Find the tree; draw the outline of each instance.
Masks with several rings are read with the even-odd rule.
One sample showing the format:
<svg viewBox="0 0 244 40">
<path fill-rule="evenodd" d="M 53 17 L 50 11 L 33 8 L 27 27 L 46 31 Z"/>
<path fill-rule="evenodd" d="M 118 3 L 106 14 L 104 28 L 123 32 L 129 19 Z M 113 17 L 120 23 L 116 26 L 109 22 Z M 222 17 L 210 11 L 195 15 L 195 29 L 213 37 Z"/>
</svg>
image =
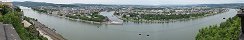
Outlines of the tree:
<svg viewBox="0 0 244 40">
<path fill-rule="evenodd" d="M 3 7 L 3 10 L 5 10 L 0 13 L 6 13 L 1 15 L 3 16 L 0 16 L 0 21 L 6 24 L 12 24 L 18 34 L 22 40 L 47 40 L 47 39 L 43 37 L 38 35 L 33 35 L 36 33 L 31 32 L 34 30 L 25 29 L 22 24 L 21 21 L 21 16 L 23 16 L 21 13 L 21 12 L 16 11 L 10 9 L 12 8 L 7 7 Z M 1 4 L 0 7 L 2 6 Z"/>
<path fill-rule="evenodd" d="M 227 21 L 220 24 L 220 26 L 216 26 L 216 25 L 203 28 L 199 30 L 199 32 L 195 38 L 197 40 L 239 40 L 238 37 L 239 37 L 240 29 L 240 20 L 237 16 L 232 18 L 231 18 L 227 20 Z"/>
</svg>

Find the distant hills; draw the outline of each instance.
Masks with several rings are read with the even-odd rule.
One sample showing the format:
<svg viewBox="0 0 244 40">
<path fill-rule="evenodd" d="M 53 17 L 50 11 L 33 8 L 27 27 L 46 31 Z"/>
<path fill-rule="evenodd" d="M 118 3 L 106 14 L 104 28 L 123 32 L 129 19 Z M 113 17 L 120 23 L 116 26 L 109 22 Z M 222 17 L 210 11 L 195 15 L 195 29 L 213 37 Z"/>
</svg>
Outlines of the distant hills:
<svg viewBox="0 0 244 40">
<path fill-rule="evenodd" d="M 39 2 L 33 2 L 28 1 L 24 2 L 13 2 L 13 5 L 18 6 L 23 6 L 32 7 L 41 6 L 45 6 L 60 7 L 84 7 L 95 6 L 110 7 L 147 7 L 145 8 L 152 7 L 162 7 L 160 8 L 165 7 L 205 7 L 220 8 L 240 8 L 244 7 L 244 3 L 235 3 L 221 4 L 203 4 L 189 5 L 159 5 L 155 6 L 145 5 L 112 5 L 98 4 L 55 4 L 51 3 Z"/>
<path fill-rule="evenodd" d="M 63 7 L 61 6 L 66 7 L 79 7 L 75 5 L 63 4 L 55 4 L 51 3 L 39 2 L 33 2 L 27 1 L 25 2 L 11 2 L 14 4 L 12 5 L 21 6 L 33 7 L 38 6 L 51 6 L 56 7 L 60 6 Z"/>
<path fill-rule="evenodd" d="M 212 7 L 216 7 L 219 8 L 217 7 L 226 8 L 239 8 L 244 7 L 244 3 L 231 3 L 227 4 L 200 4 L 196 6 L 203 6 Z"/>
</svg>

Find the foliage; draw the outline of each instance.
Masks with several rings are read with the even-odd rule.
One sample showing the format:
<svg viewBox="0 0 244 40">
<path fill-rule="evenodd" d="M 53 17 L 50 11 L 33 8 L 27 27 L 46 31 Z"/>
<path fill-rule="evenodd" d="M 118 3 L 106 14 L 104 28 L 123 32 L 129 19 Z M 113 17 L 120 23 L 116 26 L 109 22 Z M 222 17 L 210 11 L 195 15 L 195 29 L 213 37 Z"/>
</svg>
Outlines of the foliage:
<svg viewBox="0 0 244 40">
<path fill-rule="evenodd" d="M 8 5 L 0 5 L 1 11 L 1 15 L 4 15 L 12 10 L 10 8 Z"/>
<path fill-rule="evenodd" d="M 18 7 L 13 8 L 16 10 L 14 11 L 21 12 L 21 9 Z"/>
<path fill-rule="evenodd" d="M 38 35 L 40 34 L 34 35 L 37 33 L 34 33 L 30 32 L 34 30 L 25 29 L 22 24 L 21 22 L 21 18 L 22 16 L 21 12 L 19 12 L 15 10 L 11 10 L 11 8 L 4 7 L 0 7 L 2 8 L 7 12 L 1 12 L 3 13 L 1 17 L 0 15 L 0 21 L 6 24 L 12 24 L 20 37 L 22 40 L 47 40 L 47 39 L 41 36 Z M 4 6 L 5 5 L 0 5 L 0 6 Z"/>
<path fill-rule="evenodd" d="M 94 12 L 94 13 L 92 13 L 91 15 L 87 15 L 87 16 L 83 15 L 81 17 L 80 15 L 66 15 L 66 17 L 73 18 L 73 19 L 82 19 L 82 20 L 95 21 L 95 22 L 103 22 L 105 20 L 106 17 L 103 16 L 98 14 L 98 12 Z M 88 17 L 88 16 L 90 16 Z M 89 18 L 90 17 L 90 18 Z"/>
<path fill-rule="evenodd" d="M 32 8 L 34 10 L 38 12 L 44 13 L 48 13 L 45 9 L 41 10 L 40 9 Z"/>
<path fill-rule="evenodd" d="M 227 21 L 222 23 L 218 26 L 214 25 L 216 26 L 211 26 L 204 28 L 200 29 L 199 32 L 196 37 L 196 40 L 238 40 L 239 35 L 240 31 L 240 18 L 236 17 L 232 17 L 234 18 L 229 18 Z"/>
</svg>

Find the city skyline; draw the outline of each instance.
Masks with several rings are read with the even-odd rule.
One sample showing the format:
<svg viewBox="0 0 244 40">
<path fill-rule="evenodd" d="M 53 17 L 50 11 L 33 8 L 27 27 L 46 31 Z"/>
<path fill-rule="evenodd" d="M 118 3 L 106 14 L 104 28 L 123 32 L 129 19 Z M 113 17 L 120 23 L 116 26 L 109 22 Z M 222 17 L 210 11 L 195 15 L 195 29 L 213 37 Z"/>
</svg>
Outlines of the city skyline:
<svg viewBox="0 0 244 40">
<path fill-rule="evenodd" d="M 198 1 L 194 0 L 179 0 L 181 1 L 177 0 L 102 0 L 104 1 L 96 0 L 74 0 L 70 1 L 64 0 L 11 0 L 14 1 L 22 1 L 20 2 L 26 1 L 41 2 L 53 3 L 60 4 L 71 4 L 76 3 L 91 4 L 114 4 L 129 5 L 127 4 L 132 5 L 178 5 L 193 4 L 217 4 L 232 3 L 244 3 L 244 0 L 196 0 Z"/>
</svg>

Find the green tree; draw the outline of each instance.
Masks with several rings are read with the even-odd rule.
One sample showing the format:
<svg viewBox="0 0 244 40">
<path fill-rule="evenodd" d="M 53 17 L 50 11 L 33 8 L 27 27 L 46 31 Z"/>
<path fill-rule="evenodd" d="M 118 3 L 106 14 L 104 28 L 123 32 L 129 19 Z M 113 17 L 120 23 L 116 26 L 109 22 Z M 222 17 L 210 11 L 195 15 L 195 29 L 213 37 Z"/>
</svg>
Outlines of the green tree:
<svg viewBox="0 0 244 40">
<path fill-rule="evenodd" d="M 240 31 L 240 19 L 237 17 L 232 17 L 234 18 L 229 18 L 227 21 L 222 23 L 218 26 L 215 26 L 217 25 L 207 27 L 200 29 L 198 34 L 197 35 L 195 39 L 198 40 L 238 40 L 239 35 Z"/>
</svg>

